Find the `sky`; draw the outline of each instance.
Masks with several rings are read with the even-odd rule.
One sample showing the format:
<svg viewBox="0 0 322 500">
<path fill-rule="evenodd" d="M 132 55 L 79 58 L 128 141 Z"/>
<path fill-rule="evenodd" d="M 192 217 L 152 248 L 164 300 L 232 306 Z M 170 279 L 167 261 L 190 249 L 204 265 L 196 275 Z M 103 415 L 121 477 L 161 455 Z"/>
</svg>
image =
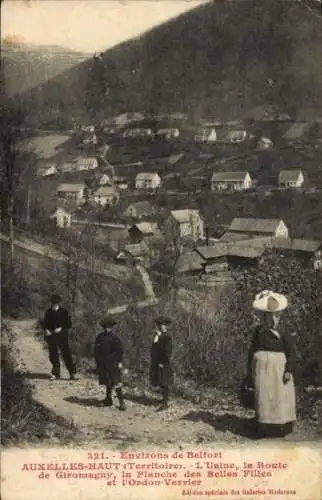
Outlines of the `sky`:
<svg viewBox="0 0 322 500">
<path fill-rule="evenodd" d="M 2 6 L 1 27 L 2 37 L 8 39 L 19 40 L 26 43 L 46 45 L 58 45 L 79 51 L 90 53 L 102 51 L 140 34 L 163 22 L 172 18 L 205 2 L 206 0 L 69 0 L 4 0 Z"/>
</svg>

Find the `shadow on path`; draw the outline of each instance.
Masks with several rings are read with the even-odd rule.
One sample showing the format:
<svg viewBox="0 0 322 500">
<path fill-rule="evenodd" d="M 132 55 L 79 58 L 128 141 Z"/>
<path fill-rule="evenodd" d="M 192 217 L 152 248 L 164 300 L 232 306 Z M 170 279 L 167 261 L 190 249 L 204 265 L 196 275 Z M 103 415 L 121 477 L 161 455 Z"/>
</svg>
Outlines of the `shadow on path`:
<svg viewBox="0 0 322 500">
<path fill-rule="evenodd" d="M 62 399 L 70 403 L 77 404 L 79 405 L 88 407 L 93 406 L 98 407 L 102 407 L 102 400 L 95 398 L 83 398 L 76 396 L 70 396 Z"/>
<path fill-rule="evenodd" d="M 234 434 L 250 439 L 256 439 L 256 426 L 255 419 L 251 418 L 246 418 L 240 417 L 234 414 L 226 413 L 222 415 L 214 415 L 211 411 L 203 410 L 198 411 L 192 411 L 180 418 L 184 420 L 196 422 L 200 421 L 210 425 L 215 429 L 222 432 L 231 432 Z"/>
</svg>

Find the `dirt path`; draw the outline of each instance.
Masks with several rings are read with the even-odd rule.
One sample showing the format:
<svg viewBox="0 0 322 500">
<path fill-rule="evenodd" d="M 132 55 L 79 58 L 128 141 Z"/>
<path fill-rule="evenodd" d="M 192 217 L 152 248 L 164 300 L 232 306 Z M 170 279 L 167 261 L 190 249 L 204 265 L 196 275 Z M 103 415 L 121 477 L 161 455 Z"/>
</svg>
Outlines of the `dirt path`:
<svg viewBox="0 0 322 500">
<path fill-rule="evenodd" d="M 185 443 L 196 444 L 218 441 L 227 442 L 249 442 L 249 429 L 252 413 L 241 409 L 237 403 L 220 404 L 206 408 L 201 407 L 182 399 L 175 398 L 166 412 L 156 412 L 157 395 L 132 387 L 127 390 L 127 412 L 120 412 L 115 397 L 115 406 L 111 408 L 100 407 L 99 402 L 104 396 L 104 391 L 100 389 L 95 379 L 82 375 L 79 380 L 72 382 L 68 380 L 66 372 L 62 371 L 63 379 L 59 381 L 49 381 L 50 367 L 46 351 L 36 336 L 36 322 L 31 320 L 8 321 L 17 357 L 19 370 L 28 378 L 32 386 L 34 399 L 41 404 L 73 424 L 81 431 L 84 443 L 108 443 L 111 447 L 128 446 L 161 445 L 166 446 Z M 286 439 L 293 441 L 302 441 L 314 438 L 310 430 L 300 425 L 298 430 Z"/>
</svg>

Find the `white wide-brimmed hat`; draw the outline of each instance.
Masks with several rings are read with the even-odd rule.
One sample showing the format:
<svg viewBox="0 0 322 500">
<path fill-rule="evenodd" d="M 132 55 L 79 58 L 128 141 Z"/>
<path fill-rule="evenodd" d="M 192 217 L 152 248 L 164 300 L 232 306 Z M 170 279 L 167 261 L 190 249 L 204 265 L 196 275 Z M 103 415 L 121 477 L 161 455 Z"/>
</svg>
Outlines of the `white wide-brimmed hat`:
<svg viewBox="0 0 322 500">
<path fill-rule="evenodd" d="M 285 310 L 288 306 L 288 299 L 282 294 L 277 293 L 270 290 L 264 290 L 256 295 L 252 305 L 255 310 L 274 313 L 275 312 L 279 312 Z"/>
</svg>

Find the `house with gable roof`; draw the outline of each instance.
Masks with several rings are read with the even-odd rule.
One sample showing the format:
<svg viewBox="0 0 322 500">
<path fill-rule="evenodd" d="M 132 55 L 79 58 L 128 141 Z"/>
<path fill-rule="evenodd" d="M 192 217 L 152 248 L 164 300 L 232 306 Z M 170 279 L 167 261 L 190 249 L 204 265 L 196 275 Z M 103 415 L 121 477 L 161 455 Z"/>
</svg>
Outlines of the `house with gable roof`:
<svg viewBox="0 0 322 500">
<path fill-rule="evenodd" d="M 250 174 L 247 172 L 243 172 L 238 171 L 234 172 L 214 172 L 211 181 L 211 191 L 244 191 L 252 188 L 253 183 Z"/>
<path fill-rule="evenodd" d="M 199 212 L 199 210 L 191 209 L 184 209 L 182 210 L 172 210 L 169 214 L 163 225 L 163 231 L 168 235 L 178 236 L 178 237 L 182 238 L 186 237 L 195 240 L 204 239 L 204 221 Z"/>
<path fill-rule="evenodd" d="M 297 188 L 303 187 L 305 178 L 301 169 L 289 169 L 287 170 L 281 170 L 278 177 L 278 184 L 280 189 L 284 189 Z"/>
</svg>

